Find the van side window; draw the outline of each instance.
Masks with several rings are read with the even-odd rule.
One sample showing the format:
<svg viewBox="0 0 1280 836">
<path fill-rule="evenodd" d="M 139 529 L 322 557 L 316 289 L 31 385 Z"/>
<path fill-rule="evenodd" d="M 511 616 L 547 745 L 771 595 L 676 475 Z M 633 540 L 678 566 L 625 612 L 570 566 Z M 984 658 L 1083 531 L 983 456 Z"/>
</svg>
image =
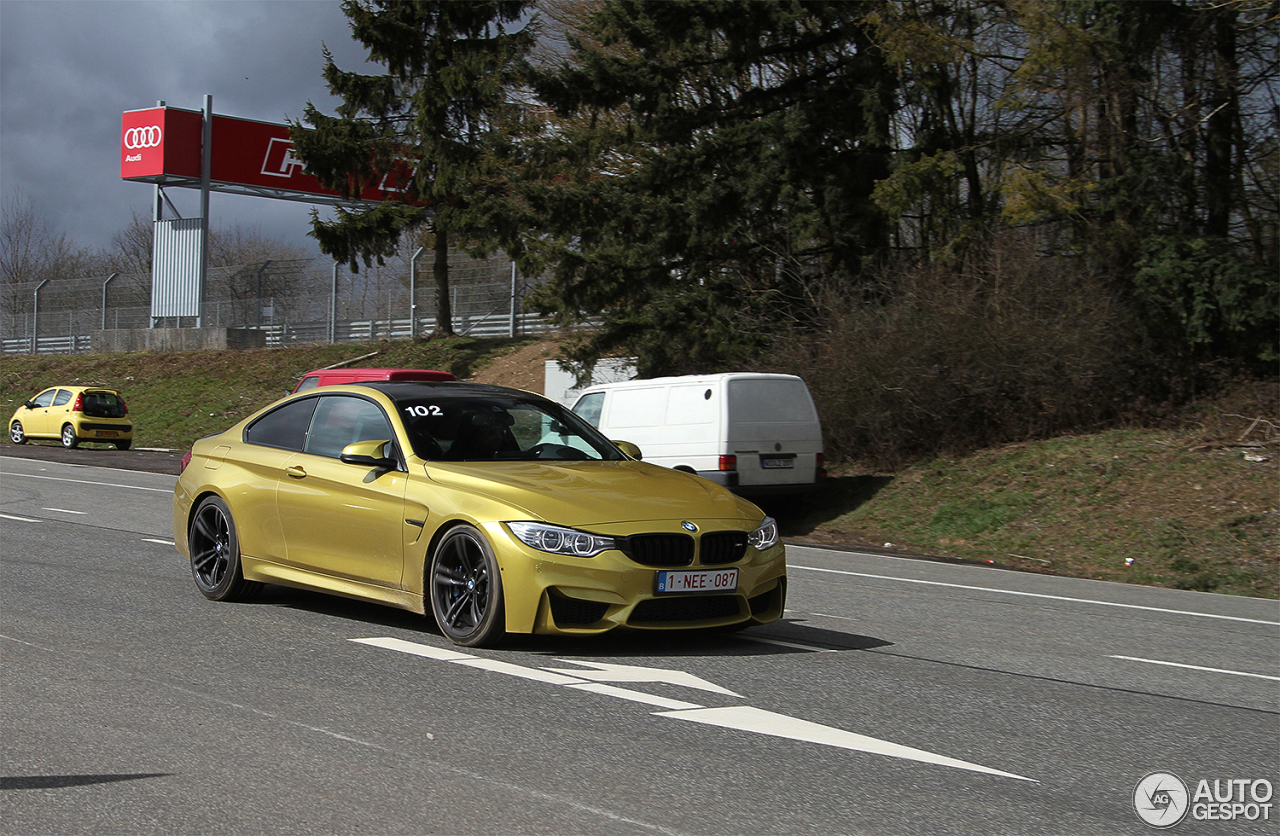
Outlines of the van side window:
<svg viewBox="0 0 1280 836">
<path fill-rule="evenodd" d="M 305 378 L 300 382 L 295 391 L 300 392 L 314 388 L 318 385 L 319 377 L 313 375 Z"/>
<path fill-rule="evenodd" d="M 581 397 L 573 407 L 573 411 L 583 418 L 594 427 L 599 428 L 601 414 L 605 393 L 601 392 L 588 394 Z"/>
</svg>

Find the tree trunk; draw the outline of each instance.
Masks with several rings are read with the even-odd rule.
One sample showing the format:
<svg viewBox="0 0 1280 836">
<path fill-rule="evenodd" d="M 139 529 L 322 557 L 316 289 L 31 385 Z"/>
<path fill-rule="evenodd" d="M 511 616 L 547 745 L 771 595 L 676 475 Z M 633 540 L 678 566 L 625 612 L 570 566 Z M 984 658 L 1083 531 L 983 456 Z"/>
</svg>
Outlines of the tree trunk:
<svg viewBox="0 0 1280 836">
<path fill-rule="evenodd" d="M 435 230 L 435 237 L 433 271 L 436 287 L 436 334 L 443 336 L 456 336 L 452 326 L 452 310 L 449 283 L 448 258 L 449 250 L 447 230 L 437 226 Z"/>
<path fill-rule="evenodd" d="M 1233 202 L 1233 170 L 1234 130 L 1237 120 L 1237 85 L 1238 73 L 1235 30 L 1235 12 L 1229 6 L 1215 10 L 1213 47 L 1212 112 L 1207 121 L 1205 178 L 1207 213 L 1205 231 L 1209 237 L 1227 238 L 1230 228 L 1230 215 Z"/>
</svg>

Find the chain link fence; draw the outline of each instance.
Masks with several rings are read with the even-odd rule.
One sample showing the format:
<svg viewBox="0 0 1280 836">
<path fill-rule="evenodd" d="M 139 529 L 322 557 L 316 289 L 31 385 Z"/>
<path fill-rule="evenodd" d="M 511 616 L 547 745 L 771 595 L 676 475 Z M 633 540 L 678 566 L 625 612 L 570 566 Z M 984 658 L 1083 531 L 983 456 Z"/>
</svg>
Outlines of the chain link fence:
<svg viewBox="0 0 1280 836">
<path fill-rule="evenodd" d="M 210 269 L 206 280 L 203 326 L 263 331 L 267 346 L 409 338 L 432 333 L 436 323 L 436 292 L 429 252 L 413 266 L 411 258 L 388 259 L 385 264 L 352 272 L 326 258 L 264 262 Z M 37 354 L 89 352 L 94 331 L 197 326 L 195 317 L 151 318 L 151 274 L 117 274 L 108 276 L 71 278 L 5 284 L 0 290 L 0 346 L 3 352 Z M 519 276 L 511 262 L 504 258 L 477 259 L 458 253 L 450 256 L 450 290 L 454 332 L 472 336 L 512 336 L 550 332 L 552 325 L 540 316 L 524 313 L 524 300 L 537 281 Z"/>
</svg>

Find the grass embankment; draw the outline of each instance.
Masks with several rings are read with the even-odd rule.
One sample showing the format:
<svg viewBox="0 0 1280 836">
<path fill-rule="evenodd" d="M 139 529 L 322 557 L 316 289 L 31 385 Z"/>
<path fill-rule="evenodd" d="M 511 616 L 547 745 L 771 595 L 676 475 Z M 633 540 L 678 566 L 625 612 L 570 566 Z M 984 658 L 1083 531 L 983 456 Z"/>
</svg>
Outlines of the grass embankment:
<svg viewBox="0 0 1280 836">
<path fill-rule="evenodd" d="M 815 543 L 874 546 L 1077 577 L 1266 597 L 1280 594 L 1280 447 L 1280 420 L 1275 382 L 1246 386 L 1231 399 L 1202 404 L 1175 428 L 1121 430 L 1005 446 L 954 459 L 937 459 L 889 475 L 837 469 L 821 497 L 801 503 L 769 503 L 790 540 Z M 90 383 L 122 390 L 136 424 L 135 447 L 185 448 L 197 437 L 223 429 L 287 392 L 305 371 L 379 352 L 353 365 L 445 369 L 464 379 L 479 375 L 493 382 L 525 385 L 530 376 L 513 355 L 528 341 L 459 339 L 242 351 L 96 356 L 6 356 L 0 376 L 0 407 L 7 417 L 20 402 L 48 385 Z M 506 365 L 519 380 L 483 372 Z M 542 353 L 535 351 L 523 365 L 541 364 Z"/>
</svg>

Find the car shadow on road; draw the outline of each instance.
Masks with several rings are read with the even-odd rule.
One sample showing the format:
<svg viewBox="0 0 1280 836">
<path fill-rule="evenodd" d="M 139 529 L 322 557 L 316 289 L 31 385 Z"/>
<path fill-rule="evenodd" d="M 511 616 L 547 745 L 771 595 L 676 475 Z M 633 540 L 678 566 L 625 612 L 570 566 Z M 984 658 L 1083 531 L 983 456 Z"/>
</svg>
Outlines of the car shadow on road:
<svg viewBox="0 0 1280 836">
<path fill-rule="evenodd" d="M 799 653 L 866 650 L 892 646 L 892 641 L 813 627 L 797 619 L 784 618 L 780 621 L 739 630 L 714 629 L 657 631 L 619 630 L 592 636 L 560 636 L 511 634 L 497 649 L 551 657 L 568 655 L 604 658 L 651 657 L 765 656 Z M 411 612 L 315 592 L 268 584 L 247 604 L 280 607 L 314 613 L 357 624 L 362 632 L 377 628 L 421 634 L 424 643 L 451 647 L 432 619 Z M 457 647 L 462 652 L 493 652 L 489 648 L 475 651 Z M 405 640 L 416 641 L 413 637 L 401 635 Z"/>
</svg>

